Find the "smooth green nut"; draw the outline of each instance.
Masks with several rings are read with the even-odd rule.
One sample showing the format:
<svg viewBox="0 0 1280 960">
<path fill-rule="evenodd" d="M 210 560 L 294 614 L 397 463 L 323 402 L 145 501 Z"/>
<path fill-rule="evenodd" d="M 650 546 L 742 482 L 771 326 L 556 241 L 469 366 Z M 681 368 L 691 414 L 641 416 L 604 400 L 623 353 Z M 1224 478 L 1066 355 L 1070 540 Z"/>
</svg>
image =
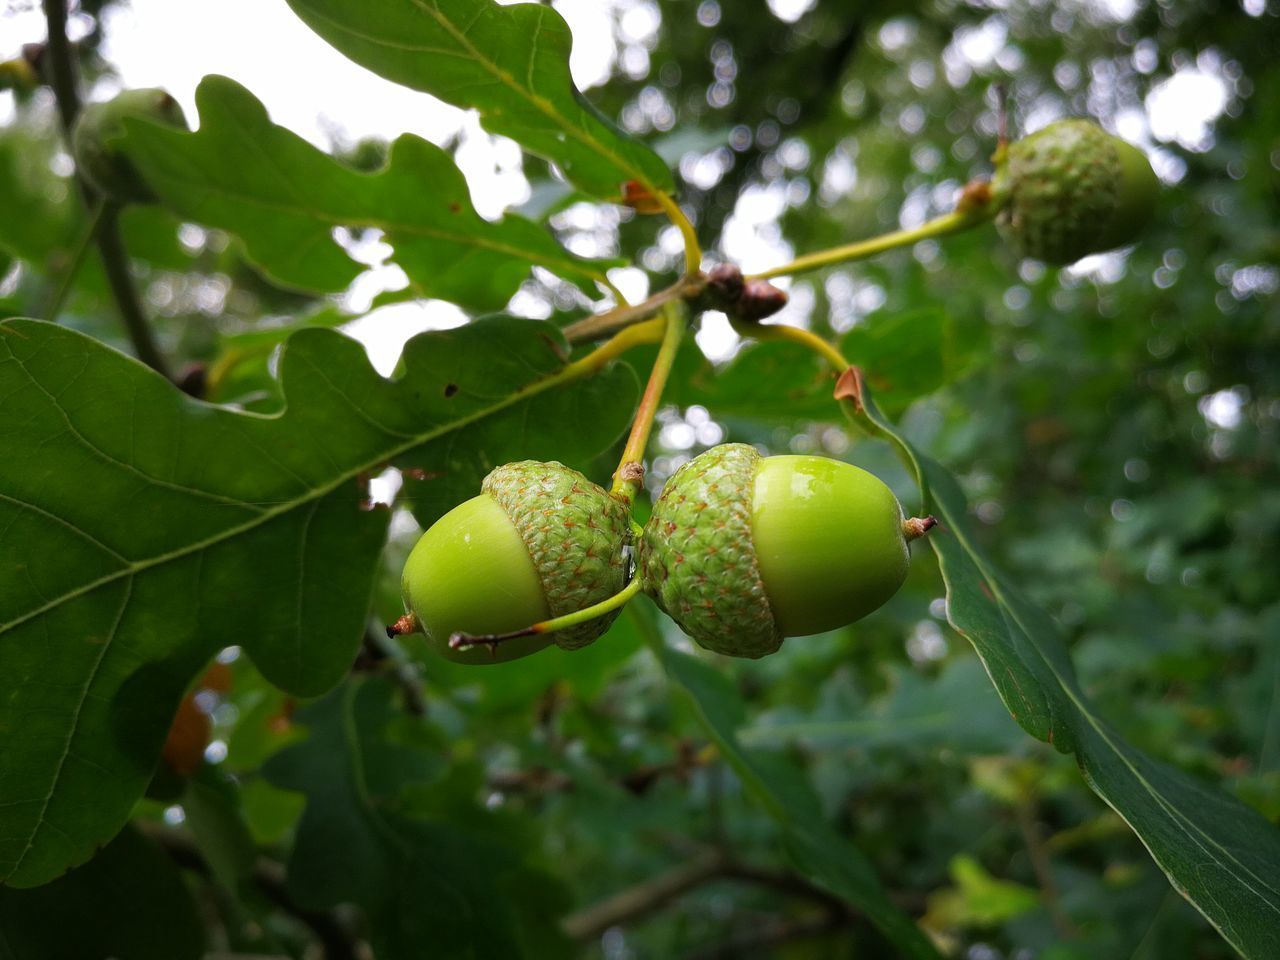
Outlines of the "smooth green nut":
<svg viewBox="0 0 1280 960">
<path fill-rule="evenodd" d="M 135 118 L 154 121 L 187 130 L 185 116 L 178 102 L 162 88 L 141 88 L 124 91 L 106 102 L 88 104 L 81 110 L 72 133 L 72 147 L 78 169 L 98 190 L 117 202 L 147 204 L 155 201 L 157 197 L 115 141 L 125 133 L 124 119 Z"/>
<path fill-rule="evenodd" d="M 1106 132 L 1090 121 L 1077 119 L 1057 122 L 1009 145 L 1007 159 L 992 183 L 996 194 L 1007 197 L 998 221 L 1002 233 L 1019 254 L 1059 266 L 1087 256 L 1131 242 L 1151 218 L 1160 187 L 1145 155 L 1138 148 Z"/>
<path fill-rule="evenodd" d="M 727 443 L 713 448 L 681 467 L 666 484 L 644 531 L 639 553 L 647 590 L 665 611 L 699 644 L 721 654 L 757 658 L 776 651 L 785 637 L 817 634 L 854 622 L 884 604 L 900 587 L 908 572 L 909 558 L 902 508 L 888 487 L 873 475 L 853 465 L 817 456 L 761 456 L 752 446 Z"/>
<path fill-rule="evenodd" d="M 616 613 L 559 632 L 507 640 L 491 648 L 481 645 L 455 650 L 448 645 L 452 633 L 499 634 L 518 630 L 605 600 L 626 586 L 629 561 L 623 550 L 630 540 L 629 513 L 625 506 L 578 472 L 556 462 L 521 461 L 496 468 L 483 481 L 481 493 L 445 514 L 424 533 L 407 558 L 402 577 L 402 594 L 406 610 L 413 615 L 433 651 L 453 661 L 479 664 L 508 661 L 539 651 L 552 642 L 569 650 L 590 644 L 608 629 Z"/>
</svg>

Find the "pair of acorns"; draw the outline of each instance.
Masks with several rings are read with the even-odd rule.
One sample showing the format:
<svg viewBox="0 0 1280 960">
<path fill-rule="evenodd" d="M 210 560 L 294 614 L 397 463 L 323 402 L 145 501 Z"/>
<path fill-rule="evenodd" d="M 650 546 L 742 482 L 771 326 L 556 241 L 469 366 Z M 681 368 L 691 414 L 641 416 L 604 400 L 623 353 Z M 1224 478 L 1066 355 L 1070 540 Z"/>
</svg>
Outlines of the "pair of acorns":
<svg viewBox="0 0 1280 960">
<path fill-rule="evenodd" d="M 580 474 L 558 463 L 520 462 L 499 467 L 484 480 L 481 494 L 452 510 L 426 531 L 406 562 L 402 587 L 408 613 L 399 630 L 421 629 L 440 654 L 473 663 L 515 659 L 554 643 L 572 649 L 593 642 L 617 616 L 615 610 L 553 633 L 524 630 L 533 624 L 585 610 L 622 592 L 633 572 L 639 583 L 699 644 L 724 654 L 757 657 L 776 651 L 784 637 L 818 633 L 853 622 L 887 602 L 907 576 L 909 540 L 927 531 L 933 520 L 904 520 L 901 507 L 882 481 L 852 465 L 815 457 L 762 457 L 749 446 L 730 444 L 709 450 L 680 469 L 668 482 L 642 535 L 634 543 L 628 507 Z M 1141 151 L 1084 120 L 1066 119 L 1000 149 L 988 196 L 1002 232 L 1020 254 L 1061 265 L 1130 242 L 1152 214 L 1159 184 Z M 81 173 L 117 202 L 148 202 L 155 195 L 118 146 L 127 118 L 186 128 L 178 104 L 162 90 L 128 90 L 110 102 L 86 106 L 73 133 L 73 148 Z"/>
<path fill-rule="evenodd" d="M 757 658 L 776 651 L 785 637 L 820 633 L 851 623 L 883 605 L 900 588 L 909 568 L 908 542 L 933 527 L 933 519 L 905 519 L 899 501 L 880 479 L 853 465 L 817 456 L 763 456 L 751 445 L 732 443 L 714 447 L 682 466 L 667 482 L 641 535 L 633 536 L 628 506 L 578 472 L 556 462 L 523 461 L 498 467 L 484 479 L 481 494 L 451 510 L 427 530 L 410 553 L 403 572 L 402 593 L 408 614 L 397 632 L 422 630 L 431 649 L 447 658 L 472 663 L 500 662 L 531 654 L 552 643 L 573 650 L 595 641 L 612 624 L 616 611 L 554 633 L 521 634 L 522 628 L 584 609 L 619 594 L 632 576 L 697 643 L 721 654 Z"/>
</svg>

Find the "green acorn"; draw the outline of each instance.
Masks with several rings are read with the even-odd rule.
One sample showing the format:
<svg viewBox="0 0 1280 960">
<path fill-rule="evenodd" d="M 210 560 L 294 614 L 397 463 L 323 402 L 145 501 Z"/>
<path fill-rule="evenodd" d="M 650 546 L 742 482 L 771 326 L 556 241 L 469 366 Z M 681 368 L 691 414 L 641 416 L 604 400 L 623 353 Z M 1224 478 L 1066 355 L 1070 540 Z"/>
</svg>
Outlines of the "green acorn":
<svg viewBox="0 0 1280 960">
<path fill-rule="evenodd" d="M 1003 198 L 1004 206 L 997 221 L 1003 234 L 1019 254 L 1059 266 L 1131 242 L 1150 220 L 1160 187 L 1147 159 L 1139 149 L 1084 119 L 1058 121 L 1008 146 L 1006 159 L 999 167 L 992 184 L 997 199 Z"/>
<path fill-rule="evenodd" d="M 137 169 L 114 141 L 125 133 L 124 118 L 135 118 L 155 121 L 186 130 L 187 126 L 185 116 L 178 102 L 162 88 L 141 88 L 123 91 L 107 102 L 87 104 L 80 112 L 72 133 L 72 146 L 78 169 L 103 194 L 120 203 L 152 204 L 157 198 Z"/>
<path fill-rule="evenodd" d="M 763 456 L 746 444 L 725 444 L 712 448 L 680 468 L 665 485 L 646 527 L 639 550 L 646 590 L 698 644 L 721 654 L 757 658 L 776 651 L 785 637 L 820 633 L 856 621 L 884 604 L 900 588 L 909 568 L 908 542 L 934 526 L 933 518 L 905 520 L 895 495 L 875 476 L 853 465 L 817 456 Z"/>
<path fill-rule="evenodd" d="M 554 641 L 564 649 L 576 649 L 591 643 L 607 630 L 617 612 L 552 634 L 534 634 L 505 640 L 500 644 L 450 645 L 453 634 L 490 635 L 509 633 L 590 606 L 619 592 L 627 583 L 630 562 L 623 549 L 630 543 L 630 516 L 626 506 L 578 472 L 556 462 L 521 461 L 496 468 L 482 482 L 482 493 L 447 512 L 424 533 L 407 558 L 402 577 L 402 596 L 411 622 L 390 628 L 394 633 L 422 629 L 433 652 L 465 664 L 507 661 L 536 652 Z"/>
</svg>

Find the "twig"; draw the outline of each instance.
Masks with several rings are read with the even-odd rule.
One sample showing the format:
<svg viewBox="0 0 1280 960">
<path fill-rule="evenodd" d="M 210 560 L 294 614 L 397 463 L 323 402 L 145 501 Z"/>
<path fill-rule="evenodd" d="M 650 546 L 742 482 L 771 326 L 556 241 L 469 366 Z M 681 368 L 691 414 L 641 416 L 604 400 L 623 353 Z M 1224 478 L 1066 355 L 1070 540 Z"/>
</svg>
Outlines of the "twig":
<svg viewBox="0 0 1280 960">
<path fill-rule="evenodd" d="M 668 776 L 685 783 L 691 771 L 702 768 L 717 769 L 713 764 L 717 756 L 716 748 L 708 744 L 698 748 L 690 741 L 682 739 L 677 746 L 675 758 L 669 761 L 643 765 L 618 776 L 613 782 L 635 796 L 643 796 L 663 777 Z M 535 765 L 527 768 L 492 772 L 486 781 L 491 789 L 509 793 L 527 794 L 565 792 L 575 790 L 578 784 L 569 774 L 540 765 Z"/>
<path fill-rule="evenodd" d="M 157 346 L 130 271 L 129 261 L 119 226 L 119 206 L 107 200 L 93 237 L 102 259 L 109 286 L 138 358 L 168 379 L 173 379 L 167 363 Z M 47 55 L 50 77 L 66 142 L 70 149 L 72 131 L 80 106 L 75 64 L 66 31 L 67 11 L 65 0 L 44 0 L 43 4 L 48 28 Z M 96 210 L 98 195 L 77 171 L 77 179 L 86 210 Z"/>
<path fill-rule="evenodd" d="M 664 389 L 675 361 L 687 321 L 687 312 L 682 305 L 664 307 L 665 326 L 664 337 L 639 406 L 634 417 L 633 425 L 610 488 L 610 495 L 620 500 L 629 508 L 642 483 L 644 474 L 643 462 L 654 419 L 658 411 Z"/>
<path fill-rule="evenodd" d="M 284 869 L 280 864 L 259 856 L 252 869 L 250 878 L 269 902 L 298 919 L 310 929 L 322 946 L 326 960 L 367 960 L 368 953 L 337 917 L 328 912 L 305 909 L 294 903 L 287 890 Z M 176 864 L 207 878 L 212 878 L 212 870 L 192 837 L 186 833 L 145 821 L 137 821 L 136 825 L 147 837 L 157 843 Z"/>
<path fill-rule="evenodd" d="M 636 596 L 644 585 L 640 577 L 636 577 L 619 592 L 595 604 L 515 630 L 496 634 L 472 634 L 462 631 L 455 631 L 449 636 L 448 647 L 452 650 L 464 650 L 479 646 L 487 647 L 493 656 L 499 644 L 512 640 L 569 629 L 619 609 Z M 389 628 L 387 636 L 392 636 Z"/>
<path fill-rule="evenodd" d="M 1078 937 L 1078 932 L 1061 908 L 1058 891 L 1047 852 L 1040 838 L 1034 815 L 1034 804 L 1029 800 L 1022 800 L 1015 805 L 1016 818 L 1025 842 L 1032 868 L 1040 888 L 1042 901 L 1053 925 L 1059 936 L 1068 940 Z"/>
<path fill-rule="evenodd" d="M 683 865 L 629 888 L 564 918 L 561 927 L 569 938 L 580 941 L 593 940 L 612 927 L 634 922 L 657 911 L 689 891 L 704 883 L 716 880 L 732 880 L 767 887 L 787 896 L 809 901 L 822 906 L 827 914 L 840 916 L 842 925 L 853 915 L 850 907 L 837 896 L 811 883 L 803 877 L 789 871 L 758 867 L 738 861 L 724 851 L 704 848 L 692 854 Z"/>
<path fill-rule="evenodd" d="M 841 898 L 812 883 L 799 874 L 785 870 L 760 867 L 732 860 L 726 866 L 722 874 L 727 878 L 771 888 L 784 895 L 812 901 L 823 905 L 831 912 L 845 913 L 849 908 Z"/>
<path fill-rule="evenodd" d="M 54 92 L 63 129 L 68 139 L 80 107 L 80 102 L 71 47 L 66 31 L 67 9 L 63 0 L 42 0 L 48 29 L 45 61 L 48 65 L 49 80 Z"/>
<path fill-rule="evenodd" d="M 688 955 L 688 960 L 736 960 L 745 955 L 752 955 L 763 949 L 801 940 L 823 937 L 837 932 L 847 927 L 857 919 L 852 913 L 822 913 L 794 919 L 776 920 L 758 929 L 734 936 L 715 945 Z"/>
<path fill-rule="evenodd" d="M 668 903 L 701 884 L 722 874 L 728 863 L 728 856 L 718 851 L 705 851 L 687 863 L 618 893 L 582 910 L 566 916 L 562 921 L 562 929 L 570 939 L 581 941 L 593 940 L 612 927 L 640 919 L 660 909 Z"/>
<path fill-rule="evenodd" d="M 119 205 L 108 202 L 95 238 L 103 263 L 108 283 L 138 358 L 162 375 L 172 380 L 172 375 L 167 362 L 157 346 L 147 317 L 144 311 L 130 271 L 129 260 L 119 225 Z"/>
<path fill-rule="evenodd" d="M 62 274 L 42 315 L 51 323 L 56 322 L 70 292 L 90 246 L 99 228 L 106 209 L 105 198 L 98 197 L 86 223 L 71 253 L 69 262 L 64 265 Z"/>
<path fill-rule="evenodd" d="M 699 274 L 684 277 L 638 304 L 615 308 L 573 323 L 564 328 L 563 333 L 570 343 L 577 343 L 589 340 L 601 339 L 627 327 L 655 317 L 667 303 L 679 299 L 694 299 L 701 294 L 705 278 Z"/>
<path fill-rule="evenodd" d="M 747 279 L 768 279 L 805 272 L 855 260 L 860 260 L 893 249 L 914 244 L 922 240 L 949 235 L 986 223 L 998 213 L 998 205 L 978 202 L 970 198 L 950 213 L 941 215 L 917 227 L 897 230 L 867 239 L 798 257 L 791 262 L 751 275 Z M 962 197 L 977 197 L 979 186 L 967 187 Z"/>
<path fill-rule="evenodd" d="M 577 783 L 567 774 L 540 766 L 536 766 L 525 770 L 496 771 L 488 775 L 487 782 L 490 789 L 508 794 L 527 793 L 542 793 L 567 792 L 575 789 Z"/>
</svg>

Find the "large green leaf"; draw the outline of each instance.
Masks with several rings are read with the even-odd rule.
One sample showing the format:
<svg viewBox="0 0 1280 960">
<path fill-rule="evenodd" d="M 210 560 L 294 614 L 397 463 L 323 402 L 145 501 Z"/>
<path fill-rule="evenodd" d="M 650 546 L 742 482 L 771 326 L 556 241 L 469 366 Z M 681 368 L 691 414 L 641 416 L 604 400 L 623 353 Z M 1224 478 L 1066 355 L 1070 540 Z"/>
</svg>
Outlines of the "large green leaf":
<svg viewBox="0 0 1280 960">
<path fill-rule="evenodd" d="M 283 351 L 280 376 L 287 409 L 276 417 L 255 416 L 194 401 L 146 367 L 82 335 L 38 321 L 8 320 L 0 325 L 0 669 L 7 693 L 0 701 L 0 877 L 22 886 L 39 883 L 84 860 L 121 826 L 147 782 L 182 690 L 203 663 L 221 647 L 241 644 L 269 680 L 297 694 L 318 694 L 335 684 L 349 665 L 362 634 L 388 513 L 363 509 L 359 478 L 389 462 L 420 467 L 440 478 L 415 482 L 418 514 L 428 518 L 475 491 L 485 471 L 511 458 L 551 456 L 582 463 L 618 437 L 633 409 L 637 383 L 627 366 L 563 385 L 550 378 L 564 367 L 565 344 L 549 324 L 494 317 L 456 330 L 420 335 L 406 346 L 400 379 L 379 378 L 358 343 L 332 331 L 311 328 L 294 335 Z"/>
<path fill-rule="evenodd" d="M 807 790 L 804 779 L 792 769 L 772 763 L 765 755 L 745 749 L 738 741 L 736 732 L 744 723 L 743 701 L 726 676 L 699 659 L 677 651 L 664 643 L 651 608 L 633 604 L 627 613 L 641 629 L 669 677 L 689 697 L 708 732 L 747 789 L 779 824 L 788 854 L 799 871 L 864 912 L 897 949 L 897 956 L 937 960 L 939 955 L 918 927 L 888 898 L 867 858 L 825 823 L 816 798 Z"/>
<path fill-rule="evenodd" d="M 568 65 L 572 38 L 566 22 L 548 5 L 527 3 L 503 6 L 488 0 L 368 0 L 357 5 L 343 0 L 289 0 L 291 8 L 313 29 L 352 60 L 397 83 L 426 92 L 460 107 L 477 109 L 487 130 L 510 138 L 558 165 L 570 181 L 589 194 L 605 199 L 618 197 L 623 183 L 632 179 L 669 194 L 675 187 L 669 170 L 657 154 L 615 127 L 592 107 L 572 85 Z"/>
<path fill-rule="evenodd" d="M 132 826 L 115 838 L 94 860 L 40 889 L 28 890 L 0 887 L 0 960 L 88 960 L 105 956 L 127 960 L 196 960 L 204 955 L 205 932 L 200 914 L 172 859 Z"/>
<path fill-rule="evenodd" d="M 941 523 L 928 539 L 938 557 L 947 589 L 948 620 L 973 644 L 1007 708 L 1024 730 L 1065 753 L 1074 753 L 1089 786 L 1129 823 L 1176 888 L 1246 957 L 1263 960 L 1280 956 L 1280 831 L 1242 803 L 1133 747 L 1093 709 L 1080 687 L 1055 622 L 1020 593 L 980 550 L 969 520 L 969 507 L 957 482 L 941 465 L 917 452 L 882 414 L 866 392 L 862 401 L 871 424 L 896 443 L 917 475 L 927 508 Z"/>
<path fill-rule="evenodd" d="M 440 297 L 481 311 L 501 308 L 536 264 L 592 292 L 609 264 L 584 260 L 566 252 L 542 226 L 514 214 L 492 223 L 476 214 L 463 176 L 445 150 L 409 134 L 391 144 L 387 166 L 368 175 L 339 162 L 291 132 L 272 123 L 261 103 L 240 85 L 222 76 L 205 77 L 196 93 L 201 127 L 194 134 L 143 121 L 130 121 L 120 144 L 165 203 L 186 219 L 228 230 L 242 238 L 250 259 L 284 285 L 320 292 L 341 290 L 363 269 L 332 239 L 334 227 L 379 228 L 395 249 L 394 260 L 404 269 L 419 296 Z"/>
<path fill-rule="evenodd" d="M 437 753 L 391 731 L 398 716 L 387 681 L 353 679 L 323 699 L 299 711 L 297 719 L 309 728 L 310 737 L 272 757 L 264 769 L 276 786 L 305 793 L 308 801 L 287 866 L 290 894 L 304 907 L 323 908 L 346 902 L 360 903 L 368 910 L 369 930 L 378 956 L 393 960 L 421 957 L 515 958 L 565 956 L 567 947 L 556 927 L 557 912 L 565 906 L 553 881 L 524 863 L 508 838 L 502 843 L 459 822 L 466 814 L 442 823 L 423 816 L 412 797 L 413 790 L 435 789 L 443 764 Z"/>
</svg>

